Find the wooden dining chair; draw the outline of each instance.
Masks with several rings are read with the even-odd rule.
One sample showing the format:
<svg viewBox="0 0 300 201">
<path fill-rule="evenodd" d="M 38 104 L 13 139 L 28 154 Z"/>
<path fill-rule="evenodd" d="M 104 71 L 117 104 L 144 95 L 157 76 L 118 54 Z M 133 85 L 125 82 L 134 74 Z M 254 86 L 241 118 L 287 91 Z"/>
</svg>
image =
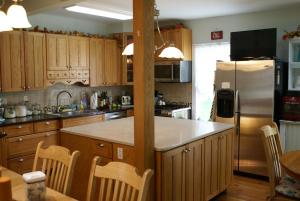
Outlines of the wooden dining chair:
<svg viewBox="0 0 300 201">
<path fill-rule="evenodd" d="M 287 175 L 283 175 L 280 163 L 280 158 L 282 155 L 282 147 L 280 141 L 279 131 L 275 122 L 271 125 L 266 125 L 261 128 L 263 132 L 262 137 L 262 141 L 264 146 L 267 162 L 269 178 L 270 189 L 271 193 L 270 198 L 271 200 L 277 195 L 276 192 L 289 197 L 297 199 L 300 199 L 300 182 L 295 180 L 291 177 Z"/>
<path fill-rule="evenodd" d="M 119 162 L 111 162 L 104 166 L 96 165 L 99 161 L 100 157 L 96 156 L 92 163 L 89 181 L 86 201 L 98 200 L 99 201 L 111 201 L 109 200 L 118 201 L 145 201 L 147 197 L 147 193 L 150 185 L 150 181 L 154 171 L 149 169 L 145 171 L 142 177 L 137 174 L 135 167 L 125 163 Z M 97 190 L 96 188 L 96 179 L 98 179 L 99 183 Z"/>
<path fill-rule="evenodd" d="M 75 164 L 80 154 L 80 151 L 74 151 L 71 155 L 69 150 L 64 147 L 52 145 L 47 148 L 42 148 L 43 144 L 43 141 L 38 144 L 36 151 L 33 167 L 33 171 L 37 171 L 40 170 L 46 174 L 46 186 L 57 191 L 62 193 L 66 195 L 70 194 L 71 185 L 72 181 Z"/>
</svg>

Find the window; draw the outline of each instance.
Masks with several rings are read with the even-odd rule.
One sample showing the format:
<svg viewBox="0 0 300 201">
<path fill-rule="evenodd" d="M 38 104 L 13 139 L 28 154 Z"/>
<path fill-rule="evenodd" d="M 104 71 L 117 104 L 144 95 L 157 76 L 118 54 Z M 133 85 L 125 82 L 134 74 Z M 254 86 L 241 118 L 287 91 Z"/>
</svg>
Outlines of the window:
<svg viewBox="0 0 300 201">
<path fill-rule="evenodd" d="M 209 120 L 211 111 L 211 108 L 214 96 L 214 92 L 213 88 L 214 82 L 214 75 L 216 68 L 216 64 L 217 60 L 230 61 L 230 43 L 226 42 L 222 43 L 214 43 L 193 45 L 193 59 L 194 57 L 193 66 L 193 119 Z"/>
</svg>

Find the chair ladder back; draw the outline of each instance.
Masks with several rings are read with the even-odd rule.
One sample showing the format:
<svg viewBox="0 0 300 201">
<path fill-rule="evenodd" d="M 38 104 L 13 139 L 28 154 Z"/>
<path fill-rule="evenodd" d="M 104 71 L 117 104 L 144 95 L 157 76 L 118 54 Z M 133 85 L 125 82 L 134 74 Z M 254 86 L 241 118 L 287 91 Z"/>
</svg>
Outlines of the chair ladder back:
<svg viewBox="0 0 300 201">
<path fill-rule="evenodd" d="M 147 189 L 145 188 L 149 188 L 150 179 L 154 172 L 150 170 L 145 171 L 143 177 L 138 176 L 135 171 L 135 168 L 127 164 L 123 163 L 116 162 L 112 162 L 105 166 L 96 166 L 99 161 L 99 157 L 95 157 L 92 164 L 89 183 L 88 188 L 87 197 L 87 201 L 95 200 L 102 201 L 104 200 L 109 201 L 145 201 L 146 197 Z M 98 189 L 94 188 L 98 181 Z M 93 198 L 98 194 L 98 199 Z"/>
<path fill-rule="evenodd" d="M 38 168 L 38 161 L 41 160 L 42 162 L 41 167 L 41 171 L 46 174 L 46 186 L 64 194 L 69 194 L 73 174 L 74 166 L 79 156 L 79 152 L 75 150 L 71 156 L 70 151 L 64 147 L 56 146 L 52 145 L 46 149 L 41 148 L 44 142 L 40 142 L 38 145 L 35 157 L 33 171 L 36 171 Z"/>
</svg>

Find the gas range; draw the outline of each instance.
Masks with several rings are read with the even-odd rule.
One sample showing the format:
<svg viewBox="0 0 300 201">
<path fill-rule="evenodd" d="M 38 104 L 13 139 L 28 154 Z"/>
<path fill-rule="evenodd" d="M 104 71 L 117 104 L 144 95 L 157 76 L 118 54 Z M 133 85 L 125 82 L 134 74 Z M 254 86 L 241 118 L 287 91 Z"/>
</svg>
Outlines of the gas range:
<svg viewBox="0 0 300 201">
<path fill-rule="evenodd" d="M 170 117 L 174 118 L 183 119 L 190 119 L 191 117 L 191 108 L 189 104 L 183 103 L 171 102 L 167 102 L 166 105 L 156 105 L 155 108 L 155 115 L 158 116 Z"/>
</svg>

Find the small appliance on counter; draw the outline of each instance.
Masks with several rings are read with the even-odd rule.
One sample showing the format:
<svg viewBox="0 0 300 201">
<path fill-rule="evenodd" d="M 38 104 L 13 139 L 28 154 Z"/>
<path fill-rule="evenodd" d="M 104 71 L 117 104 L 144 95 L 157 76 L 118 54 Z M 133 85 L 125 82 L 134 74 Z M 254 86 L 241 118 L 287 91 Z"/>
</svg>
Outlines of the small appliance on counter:
<svg viewBox="0 0 300 201">
<path fill-rule="evenodd" d="M 16 117 L 25 117 L 27 114 L 27 109 L 25 105 L 19 105 L 15 106 L 15 109 Z"/>
<path fill-rule="evenodd" d="M 90 98 L 90 109 L 94 110 L 98 108 L 98 93 L 96 92 L 92 94 Z"/>
<path fill-rule="evenodd" d="M 121 102 L 122 106 L 127 105 L 131 105 L 131 96 L 122 96 L 121 98 Z"/>
<path fill-rule="evenodd" d="M 15 108 L 14 106 L 7 106 L 5 109 L 4 114 L 4 118 L 8 119 L 15 118 L 16 117 L 16 113 Z"/>
</svg>

